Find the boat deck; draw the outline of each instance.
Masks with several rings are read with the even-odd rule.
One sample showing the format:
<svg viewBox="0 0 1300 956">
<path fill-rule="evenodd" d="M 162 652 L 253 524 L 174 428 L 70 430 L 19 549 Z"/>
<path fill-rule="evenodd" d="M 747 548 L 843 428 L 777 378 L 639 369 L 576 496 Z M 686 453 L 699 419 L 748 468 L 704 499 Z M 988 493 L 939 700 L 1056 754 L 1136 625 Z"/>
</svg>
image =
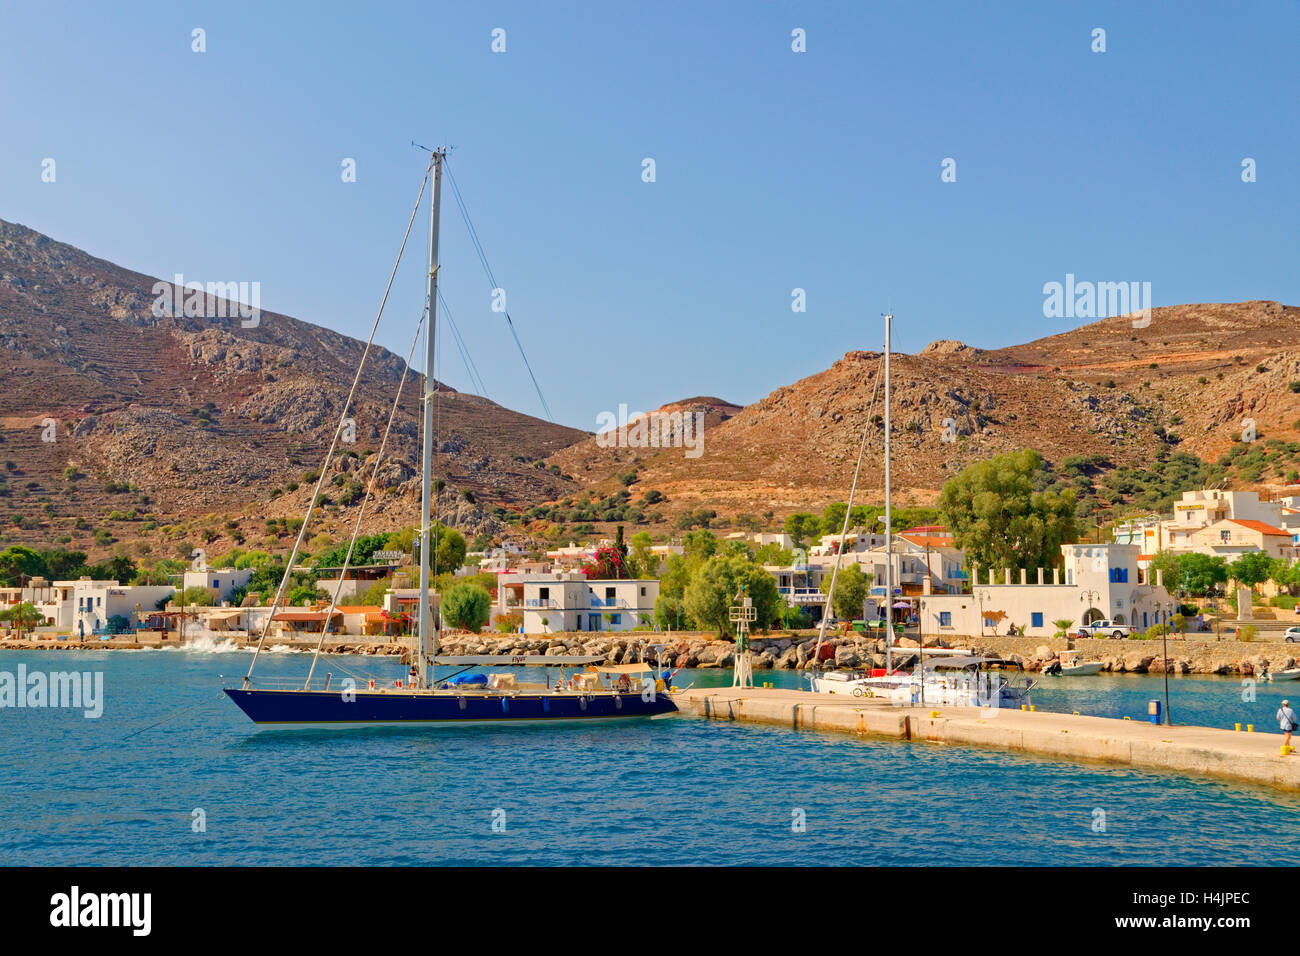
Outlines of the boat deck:
<svg viewBox="0 0 1300 956">
<path fill-rule="evenodd" d="M 1156 725 L 1144 720 L 1128 720 L 1004 708 L 898 707 L 881 700 L 834 696 L 797 690 L 762 688 L 687 689 L 671 696 L 681 712 L 707 718 L 781 725 L 795 729 L 836 731 L 934 743 L 1012 750 L 1074 760 L 1093 760 L 1145 769 L 1205 774 L 1300 792 L 1300 754 L 1282 755 L 1280 733 L 1252 733 L 1204 727 Z"/>
</svg>

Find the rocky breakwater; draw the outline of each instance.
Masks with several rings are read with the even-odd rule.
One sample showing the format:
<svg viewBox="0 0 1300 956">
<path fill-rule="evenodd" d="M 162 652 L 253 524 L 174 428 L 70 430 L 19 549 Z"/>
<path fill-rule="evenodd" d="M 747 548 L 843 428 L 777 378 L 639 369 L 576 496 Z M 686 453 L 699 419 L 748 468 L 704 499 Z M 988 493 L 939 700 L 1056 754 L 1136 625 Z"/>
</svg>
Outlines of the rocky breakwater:
<svg viewBox="0 0 1300 956">
<path fill-rule="evenodd" d="M 602 656 L 605 663 L 653 662 L 656 658 L 655 645 L 663 645 L 663 661 L 667 666 L 697 668 L 729 667 L 734 664 L 735 646 L 731 640 L 719 640 L 713 634 L 638 632 L 596 633 L 584 632 L 544 635 L 513 634 L 503 635 L 450 632 L 441 636 L 439 655 L 545 655 L 552 656 L 571 655 Z M 816 636 L 779 633 L 751 638 L 752 663 L 756 669 L 806 669 L 812 665 L 817 643 Z M 825 664 L 839 667 L 884 666 L 884 642 L 879 640 L 834 637 L 823 642 L 822 657 Z M 895 651 L 895 661 L 902 660 L 907 652 L 905 645 L 901 652 Z M 916 642 L 904 640 L 904 644 L 915 648 Z"/>
<path fill-rule="evenodd" d="M 1167 641 L 1168 653 L 1166 658 L 1164 641 L 1155 640 L 1075 639 L 1072 645 L 1083 661 L 1101 661 L 1103 673 L 1166 673 L 1258 677 L 1265 668 L 1272 673 L 1295 667 L 1300 647 L 1283 643 L 1199 640 L 1180 637 Z M 1066 640 L 1025 637 L 970 638 L 968 642 L 954 641 L 955 645 L 970 646 L 977 655 L 1007 659 L 1026 671 L 1040 671 L 1059 659 L 1067 644 Z"/>
</svg>

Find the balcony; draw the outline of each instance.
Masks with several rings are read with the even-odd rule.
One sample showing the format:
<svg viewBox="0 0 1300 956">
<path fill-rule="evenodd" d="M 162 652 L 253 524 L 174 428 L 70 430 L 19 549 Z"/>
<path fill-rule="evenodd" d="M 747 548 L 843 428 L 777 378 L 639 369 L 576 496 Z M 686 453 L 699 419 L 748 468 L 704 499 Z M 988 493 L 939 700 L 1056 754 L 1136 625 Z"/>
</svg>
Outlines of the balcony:
<svg viewBox="0 0 1300 956">
<path fill-rule="evenodd" d="M 826 600 L 826 595 L 816 588 L 779 588 L 778 593 L 792 604 L 802 604 L 806 605 L 819 604 L 824 604 Z"/>
</svg>

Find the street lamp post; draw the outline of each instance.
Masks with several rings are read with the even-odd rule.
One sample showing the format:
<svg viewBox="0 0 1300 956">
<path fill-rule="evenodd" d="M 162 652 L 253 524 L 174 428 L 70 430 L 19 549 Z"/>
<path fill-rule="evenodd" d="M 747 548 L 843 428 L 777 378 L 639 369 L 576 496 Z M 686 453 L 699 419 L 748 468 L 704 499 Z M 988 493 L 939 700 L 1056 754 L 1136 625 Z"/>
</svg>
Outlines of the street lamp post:
<svg viewBox="0 0 1300 956">
<path fill-rule="evenodd" d="M 1093 604 L 1100 601 L 1101 596 L 1099 592 L 1093 589 L 1081 591 L 1080 596 L 1080 600 L 1091 608 Z M 1090 623 L 1087 619 L 1087 611 L 1085 611 L 1081 622 L 1086 625 Z"/>
</svg>

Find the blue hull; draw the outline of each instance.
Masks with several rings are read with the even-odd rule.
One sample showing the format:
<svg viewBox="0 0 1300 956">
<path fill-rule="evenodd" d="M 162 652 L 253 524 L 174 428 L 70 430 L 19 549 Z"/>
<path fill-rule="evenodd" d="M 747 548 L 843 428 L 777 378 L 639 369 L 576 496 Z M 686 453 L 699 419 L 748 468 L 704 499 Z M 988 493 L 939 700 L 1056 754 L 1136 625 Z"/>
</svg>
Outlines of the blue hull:
<svg viewBox="0 0 1300 956">
<path fill-rule="evenodd" d="M 226 688 L 225 693 L 258 726 L 342 728 L 384 726 L 457 726 L 481 724 L 512 725 L 528 722 L 554 722 L 644 718 L 674 713 L 678 710 L 666 695 L 657 694 L 650 700 L 643 700 L 639 693 L 621 694 L 600 693 L 587 695 L 535 693 L 508 695 L 467 692 L 462 694 L 394 691 L 373 692 L 357 690 L 348 701 L 337 691 L 270 690 Z"/>
</svg>

